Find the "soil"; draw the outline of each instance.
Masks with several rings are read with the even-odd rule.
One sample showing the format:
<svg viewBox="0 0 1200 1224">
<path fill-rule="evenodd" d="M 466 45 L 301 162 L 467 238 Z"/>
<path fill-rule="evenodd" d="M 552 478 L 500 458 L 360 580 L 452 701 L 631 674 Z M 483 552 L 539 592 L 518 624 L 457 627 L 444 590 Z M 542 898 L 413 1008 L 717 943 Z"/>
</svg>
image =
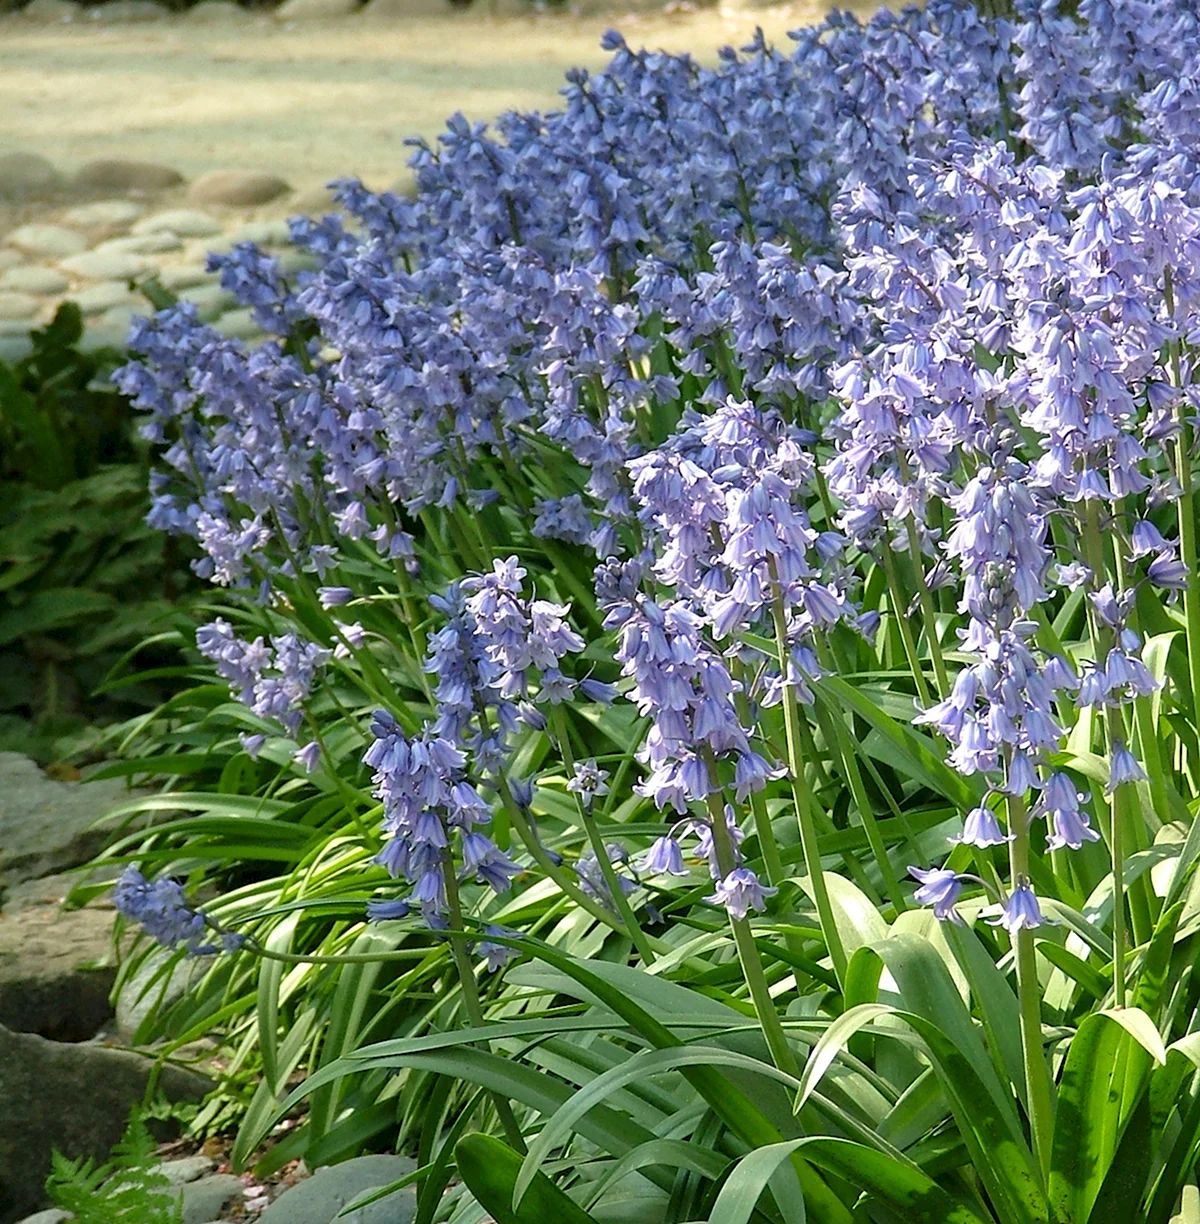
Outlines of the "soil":
<svg viewBox="0 0 1200 1224">
<path fill-rule="evenodd" d="M 92 158 L 111 157 L 159 162 L 176 167 L 188 178 L 217 167 L 277 172 L 302 192 L 335 177 L 357 174 L 375 188 L 395 181 L 408 155 L 402 140 L 413 133 L 433 138 L 456 109 L 483 120 L 511 108 L 552 108 L 568 66 L 601 67 L 600 33 L 613 25 L 634 44 L 692 53 L 709 62 L 720 45 L 745 43 L 758 25 L 778 44 L 786 44 L 786 31 L 819 21 L 826 5 L 800 0 L 787 6 L 752 10 L 622 14 L 620 8 L 584 16 L 566 14 L 493 16 L 477 7 L 433 16 L 386 16 L 364 11 L 334 19 L 283 22 L 267 12 L 222 24 L 201 23 L 185 15 L 141 24 L 109 24 L 88 20 L 44 27 L 17 15 L 0 18 L 0 152 L 37 151 L 68 173 Z M 866 16 L 878 4 L 843 0 L 843 4 Z"/>
</svg>

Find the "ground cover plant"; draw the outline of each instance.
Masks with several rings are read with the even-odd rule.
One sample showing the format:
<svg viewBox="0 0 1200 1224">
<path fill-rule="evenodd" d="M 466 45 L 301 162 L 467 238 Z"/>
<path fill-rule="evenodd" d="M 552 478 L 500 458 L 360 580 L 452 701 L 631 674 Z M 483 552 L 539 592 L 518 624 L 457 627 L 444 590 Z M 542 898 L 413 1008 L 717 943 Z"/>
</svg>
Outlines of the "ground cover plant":
<svg viewBox="0 0 1200 1224">
<path fill-rule="evenodd" d="M 128 357 L 115 350 L 81 351 L 82 317 L 76 306 L 66 303 L 47 326 L 33 331 L 31 353 L 12 366 L 0 361 L 0 750 L 23 751 L 45 763 L 58 764 L 96 751 L 106 725 L 157 705 L 170 693 L 168 674 L 183 661 L 167 642 L 175 636 L 178 596 L 197 587 L 178 541 L 145 525 L 150 447 L 139 437 L 135 411 L 107 378 Z M 127 658 L 136 658 L 143 677 L 137 683 L 119 682 L 115 674 Z M 163 631 L 158 642 L 145 643 L 152 627 Z M 155 663 L 164 669 L 152 677 L 145 671 Z"/>
<path fill-rule="evenodd" d="M 836 14 L 783 51 L 756 42 L 709 68 L 610 39 L 607 72 L 570 77 L 559 113 L 505 116 L 492 133 L 457 116 L 437 146 L 416 146 L 419 194 L 411 201 L 340 185 L 345 220 L 296 221 L 295 238 L 321 265 L 293 283 L 251 246 L 215 258 L 225 280 L 277 339 L 250 351 L 177 305 L 138 326 L 121 380 L 162 451 L 150 522 L 196 541 L 222 606 L 195 636 L 209 678 L 130 730 L 119 771 L 167 788 L 127 809 L 175 813 L 117 843 L 119 910 L 148 929 L 142 982 L 170 984 L 169 946 L 193 968 L 189 990 L 142 1026 L 180 1046 L 214 1031 L 229 1045 L 228 1082 L 195 1125 L 239 1124 L 236 1159 L 248 1161 L 285 1118 L 261 1167 L 393 1144 L 417 1154 L 418 1220 L 1034 1224 L 1197 1219 L 1200 1118 L 1196 782 L 1200 767 L 1200 600 L 1194 488 L 1195 345 L 1200 334 L 1200 20 L 1185 0 L 1019 4 L 1005 17 L 941 0 L 864 25 Z"/>
</svg>

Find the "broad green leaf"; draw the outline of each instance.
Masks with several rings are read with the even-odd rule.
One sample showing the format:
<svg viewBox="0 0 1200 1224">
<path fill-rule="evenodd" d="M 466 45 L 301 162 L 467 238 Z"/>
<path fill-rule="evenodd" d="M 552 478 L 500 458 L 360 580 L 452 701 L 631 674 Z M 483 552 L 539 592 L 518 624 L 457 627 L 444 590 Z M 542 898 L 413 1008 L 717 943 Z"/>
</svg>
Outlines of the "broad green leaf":
<svg viewBox="0 0 1200 1224">
<path fill-rule="evenodd" d="M 460 1175 L 477 1202 L 487 1210 L 498 1224 L 595 1224 L 594 1218 L 554 1185 L 544 1174 L 538 1173 L 531 1180 L 519 1207 L 514 1207 L 514 1184 L 521 1167 L 521 1156 L 499 1140 L 482 1134 L 473 1134 L 460 1139 L 455 1148 L 455 1159 Z"/>
</svg>

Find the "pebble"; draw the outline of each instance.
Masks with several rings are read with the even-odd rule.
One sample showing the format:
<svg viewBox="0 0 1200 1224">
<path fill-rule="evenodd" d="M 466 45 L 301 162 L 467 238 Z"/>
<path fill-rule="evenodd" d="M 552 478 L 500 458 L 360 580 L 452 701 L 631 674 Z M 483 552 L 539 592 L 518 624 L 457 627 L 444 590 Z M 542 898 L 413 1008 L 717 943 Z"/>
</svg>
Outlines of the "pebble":
<svg viewBox="0 0 1200 1224">
<path fill-rule="evenodd" d="M 185 1184 L 182 1189 L 183 1211 L 184 1224 L 202 1224 L 222 1214 L 228 1205 L 242 1197 L 244 1189 L 240 1179 L 230 1174 L 214 1174 Z"/>
<path fill-rule="evenodd" d="M 71 274 L 95 280 L 115 280 L 132 279 L 151 269 L 154 265 L 144 257 L 125 252 L 105 251 L 96 250 L 61 261 L 61 267 Z"/>
<path fill-rule="evenodd" d="M 252 19 L 252 15 L 246 10 L 232 0 L 201 0 L 185 12 L 186 20 L 192 24 L 243 24 Z"/>
<path fill-rule="evenodd" d="M 261 1216 L 258 1224 L 328 1224 L 342 1207 L 369 1190 L 382 1187 L 411 1173 L 416 1163 L 404 1157 L 384 1155 L 370 1155 L 355 1158 L 320 1169 L 311 1177 L 284 1191 Z M 415 1196 L 410 1187 L 375 1203 L 341 1217 L 338 1224 L 410 1224 L 416 1209 Z"/>
<path fill-rule="evenodd" d="M 25 263 L 25 256 L 18 251 L 0 248 L 0 271 L 6 271 L 14 267 L 20 266 Z"/>
<path fill-rule="evenodd" d="M 106 311 L 97 318 L 97 325 L 101 328 L 118 330 L 122 337 L 123 345 L 133 321 L 136 316 L 148 316 L 152 310 L 148 303 L 135 305 L 117 305 Z"/>
<path fill-rule="evenodd" d="M 50 1208 L 23 1219 L 19 1224 L 62 1224 L 72 1218 L 70 1213 L 58 1208 Z"/>
<path fill-rule="evenodd" d="M 181 237 L 198 238 L 219 234 L 221 230 L 220 224 L 208 214 L 198 210 L 176 209 L 158 213 L 143 219 L 133 226 L 133 235 L 151 235 L 165 230 Z"/>
<path fill-rule="evenodd" d="M 184 294 L 187 300 L 195 305 L 203 321 L 210 322 L 238 303 L 236 297 L 218 284 L 207 284 Z"/>
<path fill-rule="evenodd" d="M 251 242 L 264 246 L 280 246 L 290 243 L 290 226 L 285 218 L 247 223 L 233 231 L 228 237 L 233 244 Z"/>
<path fill-rule="evenodd" d="M 129 289 L 126 283 L 119 281 L 112 281 L 94 285 L 73 294 L 71 300 L 75 301 L 84 315 L 98 315 L 119 306 L 132 306 L 138 299 Z"/>
<path fill-rule="evenodd" d="M 106 23 L 121 23 L 157 20 L 170 14 L 168 9 L 150 0 L 107 0 L 107 2 L 93 7 L 88 12 L 89 19 Z"/>
<path fill-rule="evenodd" d="M 0 292 L 0 319 L 9 320 L 22 320 L 31 319 L 36 312 L 40 304 L 36 298 L 26 293 L 12 292 Z"/>
<path fill-rule="evenodd" d="M 164 231 L 154 233 L 136 234 L 110 239 L 98 244 L 95 250 L 131 254 L 157 254 L 178 251 L 183 246 L 177 234 Z"/>
<path fill-rule="evenodd" d="M 93 353 L 102 348 L 110 348 L 121 350 L 126 348 L 129 331 L 129 327 L 97 326 L 92 325 L 86 329 L 77 347 L 84 353 Z"/>
<path fill-rule="evenodd" d="M 285 0 L 274 11 L 274 16 L 281 21 L 335 18 L 344 17 L 356 7 L 354 0 Z"/>
<path fill-rule="evenodd" d="M 24 325 L 19 331 L 6 331 L 4 323 L 0 322 L 0 360 L 9 365 L 14 365 L 29 355 L 32 350 L 32 342 L 28 325 Z"/>
<path fill-rule="evenodd" d="M 252 309 L 244 308 L 229 311 L 221 315 L 213 324 L 214 329 L 222 335 L 230 339 L 251 340 L 264 334 L 261 325 L 255 320 Z"/>
<path fill-rule="evenodd" d="M 37 295 L 49 295 L 61 293 L 69 287 L 69 279 L 54 269 L 38 266 L 24 265 L 11 268 L 0 275 L 0 290 L 8 290 Z"/>
<path fill-rule="evenodd" d="M 63 220 L 69 224 L 83 227 L 128 225 L 144 214 L 145 209 L 140 205 L 132 201 L 122 200 L 105 200 L 75 207 L 63 214 Z"/>
<path fill-rule="evenodd" d="M 63 178 L 56 168 L 45 158 L 33 153 L 17 152 L 0 156 L 0 199 L 29 199 L 42 198 L 53 195 L 63 187 Z"/>
<path fill-rule="evenodd" d="M 261 172 L 237 170 L 218 170 L 203 175 L 192 183 L 187 194 L 199 203 L 244 207 L 268 203 L 291 190 L 288 183 L 277 176 Z"/>
<path fill-rule="evenodd" d="M 18 227 L 7 236 L 6 242 L 28 254 L 52 256 L 58 258 L 77 255 L 87 249 L 87 243 L 84 237 L 76 231 L 62 226 L 42 224 L 29 224 Z"/>
<path fill-rule="evenodd" d="M 73 177 L 75 187 L 87 190 L 142 193 L 162 191 L 178 186 L 184 182 L 183 176 L 175 169 L 155 163 L 118 159 L 98 159 L 84 165 Z"/>
<path fill-rule="evenodd" d="M 190 1156 L 163 1162 L 158 1165 L 158 1171 L 164 1175 L 171 1184 L 180 1185 L 196 1181 L 215 1168 L 213 1160 L 201 1154 Z"/>
<path fill-rule="evenodd" d="M 314 255 L 307 251 L 291 248 L 280 253 L 278 258 L 281 273 L 286 276 L 293 276 L 297 273 L 304 271 L 315 271 L 319 266 L 319 261 Z"/>
<path fill-rule="evenodd" d="M 158 278 L 163 286 L 173 292 L 207 284 L 211 279 L 212 274 L 208 273 L 203 265 L 189 264 L 170 264 L 159 269 Z"/>
<path fill-rule="evenodd" d="M 70 22 L 82 15 L 82 6 L 66 0 L 32 0 L 21 12 L 21 16 L 28 20 L 46 23 L 57 23 Z"/>
</svg>

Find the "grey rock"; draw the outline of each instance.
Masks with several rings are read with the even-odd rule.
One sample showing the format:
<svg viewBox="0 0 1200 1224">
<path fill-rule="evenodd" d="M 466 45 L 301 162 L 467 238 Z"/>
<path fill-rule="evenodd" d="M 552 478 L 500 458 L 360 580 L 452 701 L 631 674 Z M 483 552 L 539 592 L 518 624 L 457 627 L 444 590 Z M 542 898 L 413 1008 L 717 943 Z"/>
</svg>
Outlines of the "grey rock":
<svg viewBox="0 0 1200 1224">
<path fill-rule="evenodd" d="M 0 1024 L 15 1032 L 32 1033 L 57 1041 L 83 1041 L 92 1038 L 113 1015 L 109 997 L 117 976 L 111 960 L 114 917 L 110 909 L 63 910 L 56 904 L 36 903 L 14 904 L 14 893 L 6 895 L 6 907 L 0 914 Z"/>
<path fill-rule="evenodd" d="M 101 282 L 70 296 L 85 316 L 98 315 L 118 306 L 132 306 L 139 300 L 124 281 Z"/>
<path fill-rule="evenodd" d="M 55 1148 L 72 1159 L 87 1156 L 104 1160 L 122 1134 L 131 1107 L 142 1100 L 154 1063 L 136 1054 L 92 1044 L 65 1044 L 48 1041 L 38 1036 L 14 1033 L 0 1027 L 0 1138 L 0 1183 L 6 1188 L 0 1211 L 0 1224 L 9 1224 L 46 1205 L 44 1184 Z M 158 1083 L 170 1100 L 199 1101 L 210 1087 L 203 1077 L 166 1065 L 159 1074 Z"/>
<path fill-rule="evenodd" d="M 192 183 L 187 194 L 198 203 L 243 207 L 253 206 L 267 203 L 292 190 L 288 183 L 277 176 L 262 172 L 238 170 L 218 170 L 203 175 Z"/>
<path fill-rule="evenodd" d="M 119 226 L 128 225 L 142 216 L 145 210 L 141 205 L 128 200 L 105 200 L 75 207 L 64 213 L 62 219 L 69 224 L 89 228 L 99 226 Z"/>
<path fill-rule="evenodd" d="M 246 24 L 253 20 L 252 14 L 231 0 L 202 0 L 185 12 L 186 20 L 191 24 Z"/>
<path fill-rule="evenodd" d="M 198 210 L 186 209 L 172 209 L 151 215 L 143 219 L 133 226 L 133 234 L 151 234 L 167 231 L 182 237 L 207 237 L 221 232 L 221 225 L 208 214 Z"/>
<path fill-rule="evenodd" d="M 288 249 L 281 252 L 278 257 L 280 269 L 284 275 L 291 276 L 303 271 L 314 271 L 320 266 L 318 259 L 309 252 L 296 249 Z"/>
<path fill-rule="evenodd" d="M 108 0 L 108 2 L 94 7 L 88 10 L 89 20 L 115 24 L 158 20 L 169 15 L 169 9 L 150 0 Z"/>
<path fill-rule="evenodd" d="M 86 238 L 75 230 L 61 226 L 44 224 L 30 224 L 21 226 L 9 233 L 5 240 L 8 244 L 30 255 L 40 256 L 65 257 L 76 255 L 87 250 Z"/>
<path fill-rule="evenodd" d="M 183 176 L 173 168 L 154 163 L 117 159 L 98 159 L 85 164 L 73 177 L 73 185 L 79 189 L 98 192 L 107 191 L 123 193 L 152 193 L 170 189 L 183 183 Z"/>
<path fill-rule="evenodd" d="M 32 352 L 32 340 L 27 326 L 19 332 L 5 332 L 3 324 L 0 324 L 0 359 L 10 366 L 22 360 Z"/>
<path fill-rule="evenodd" d="M 209 1173 L 215 1167 L 212 1159 L 200 1154 L 162 1162 L 158 1167 L 158 1171 L 164 1175 L 171 1184 L 182 1185 L 195 1181 Z"/>
<path fill-rule="evenodd" d="M 94 280 L 121 280 L 132 279 L 151 269 L 154 264 L 145 257 L 126 252 L 112 251 L 89 251 L 61 261 L 60 265 L 63 270 L 78 276 Z"/>
<path fill-rule="evenodd" d="M 278 246 L 287 245 L 290 241 L 290 229 L 287 219 L 279 219 L 251 222 L 234 230 L 229 236 L 231 242 L 236 243 L 253 242 L 262 246 Z"/>
<path fill-rule="evenodd" d="M 352 12 L 356 8 L 355 0 L 286 0 L 274 10 L 274 15 L 278 21 L 284 21 L 341 18 Z"/>
<path fill-rule="evenodd" d="M 208 273 L 203 265 L 179 263 L 167 265 L 159 268 L 158 279 L 164 287 L 174 292 L 208 284 L 212 279 L 212 274 Z"/>
<path fill-rule="evenodd" d="M 129 330 L 128 326 L 104 326 L 90 325 L 77 345 L 81 352 L 93 353 L 100 349 L 124 350 L 127 345 Z"/>
<path fill-rule="evenodd" d="M 181 248 L 182 242 L 175 234 L 165 231 L 145 234 L 135 234 L 109 239 L 95 246 L 96 251 L 146 255 L 173 252 Z"/>
<path fill-rule="evenodd" d="M 151 311 L 149 303 L 135 305 L 118 305 L 107 310 L 102 314 L 96 317 L 96 323 L 98 327 L 115 330 L 122 335 L 122 344 L 127 343 L 128 335 L 135 317 L 148 315 Z"/>
<path fill-rule="evenodd" d="M 30 0 L 32 2 L 19 11 L 21 16 L 27 20 L 50 24 L 71 22 L 82 16 L 83 10 L 81 5 L 65 0 Z"/>
<path fill-rule="evenodd" d="M 51 1208 L 44 1211 L 40 1211 L 22 1220 L 18 1224 L 61 1224 L 74 1218 L 70 1213 L 58 1208 Z"/>
<path fill-rule="evenodd" d="M 0 274 L 0 289 L 22 293 L 40 295 L 51 295 L 61 293 L 69 287 L 69 280 L 55 269 L 35 265 L 14 267 Z"/>
<path fill-rule="evenodd" d="M 262 334 L 263 330 L 254 317 L 253 311 L 249 308 L 241 308 L 222 314 L 213 324 L 214 330 L 231 339 L 250 340 Z"/>
<path fill-rule="evenodd" d="M 404 1177 L 415 1169 L 415 1162 L 407 1158 L 388 1155 L 371 1155 L 356 1158 L 318 1170 L 313 1176 L 288 1189 L 271 1204 L 259 1218 L 259 1224 L 329 1224 L 343 1207 L 359 1196 Z M 408 1187 L 376 1203 L 350 1213 L 338 1219 L 338 1224 L 410 1224 L 416 1209 L 415 1193 Z"/>
<path fill-rule="evenodd" d="M 9 320 L 31 319 L 37 311 L 40 304 L 37 298 L 25 293 L 11 292 L 0 292 L 0 319 Z"/>
<path fill-rule="evenodd" d="M 53 196 L 63 188 L 64 180 L 58 170 L 45 158 L 33 153 L 17 152 L 0 156 L 0 199 L 13 200 L 38 199 Z M 56 3 L 66 4 L 66 0 L 52 0 Z M 69 5 L 73 10 L 77 6 Z"/>
<path fill-rule="evenodd" d="M 225 311 L 236 305 L 237 298 L 218 284 L 206 284 L 193 289 L 186 289 L 181 295 L 196 306 L 203 321 L 210 322 L 216 319 Z"/>
<path fill-rule="evenodd" d="M 229 1174 L 216 1174 L 199 1179 L 183 1186 L 182 1192 L 184 1224 L 201 1224 L 222 1214 L 243 1196 L 244 1188 L 239 1178 Z"/>
<path fill-rule="evenodd" d="M 176 959 L 167 949 L 153 949 L 122 984 L 116 1000 L 116 1032 L 122 1039 L 132 1042 L 140 1040 L 139 1033 L 143 1025 L 152 1015 L 166 1010 L 183 997 L 211 966 L 201 958 Z"/>
<path fill-rule="evenodd" d="M 25 263 L 26 257 L 20 252 L 12 249 L 0 248 L 0 271 L 6 271 L 14 267 L 20 266 Z"/>
<path fill-rule="evenodd" d="M 134 796 L 118 778 L 91 782 L 66 782 L 50 779 L 29 759 L 16 753 L 0 753 L 0 885 L 10 885 L 65 870 L 88 862 L 105 845 L 108 834 L 96 825 L 116 803 Z"/>
</svg>

